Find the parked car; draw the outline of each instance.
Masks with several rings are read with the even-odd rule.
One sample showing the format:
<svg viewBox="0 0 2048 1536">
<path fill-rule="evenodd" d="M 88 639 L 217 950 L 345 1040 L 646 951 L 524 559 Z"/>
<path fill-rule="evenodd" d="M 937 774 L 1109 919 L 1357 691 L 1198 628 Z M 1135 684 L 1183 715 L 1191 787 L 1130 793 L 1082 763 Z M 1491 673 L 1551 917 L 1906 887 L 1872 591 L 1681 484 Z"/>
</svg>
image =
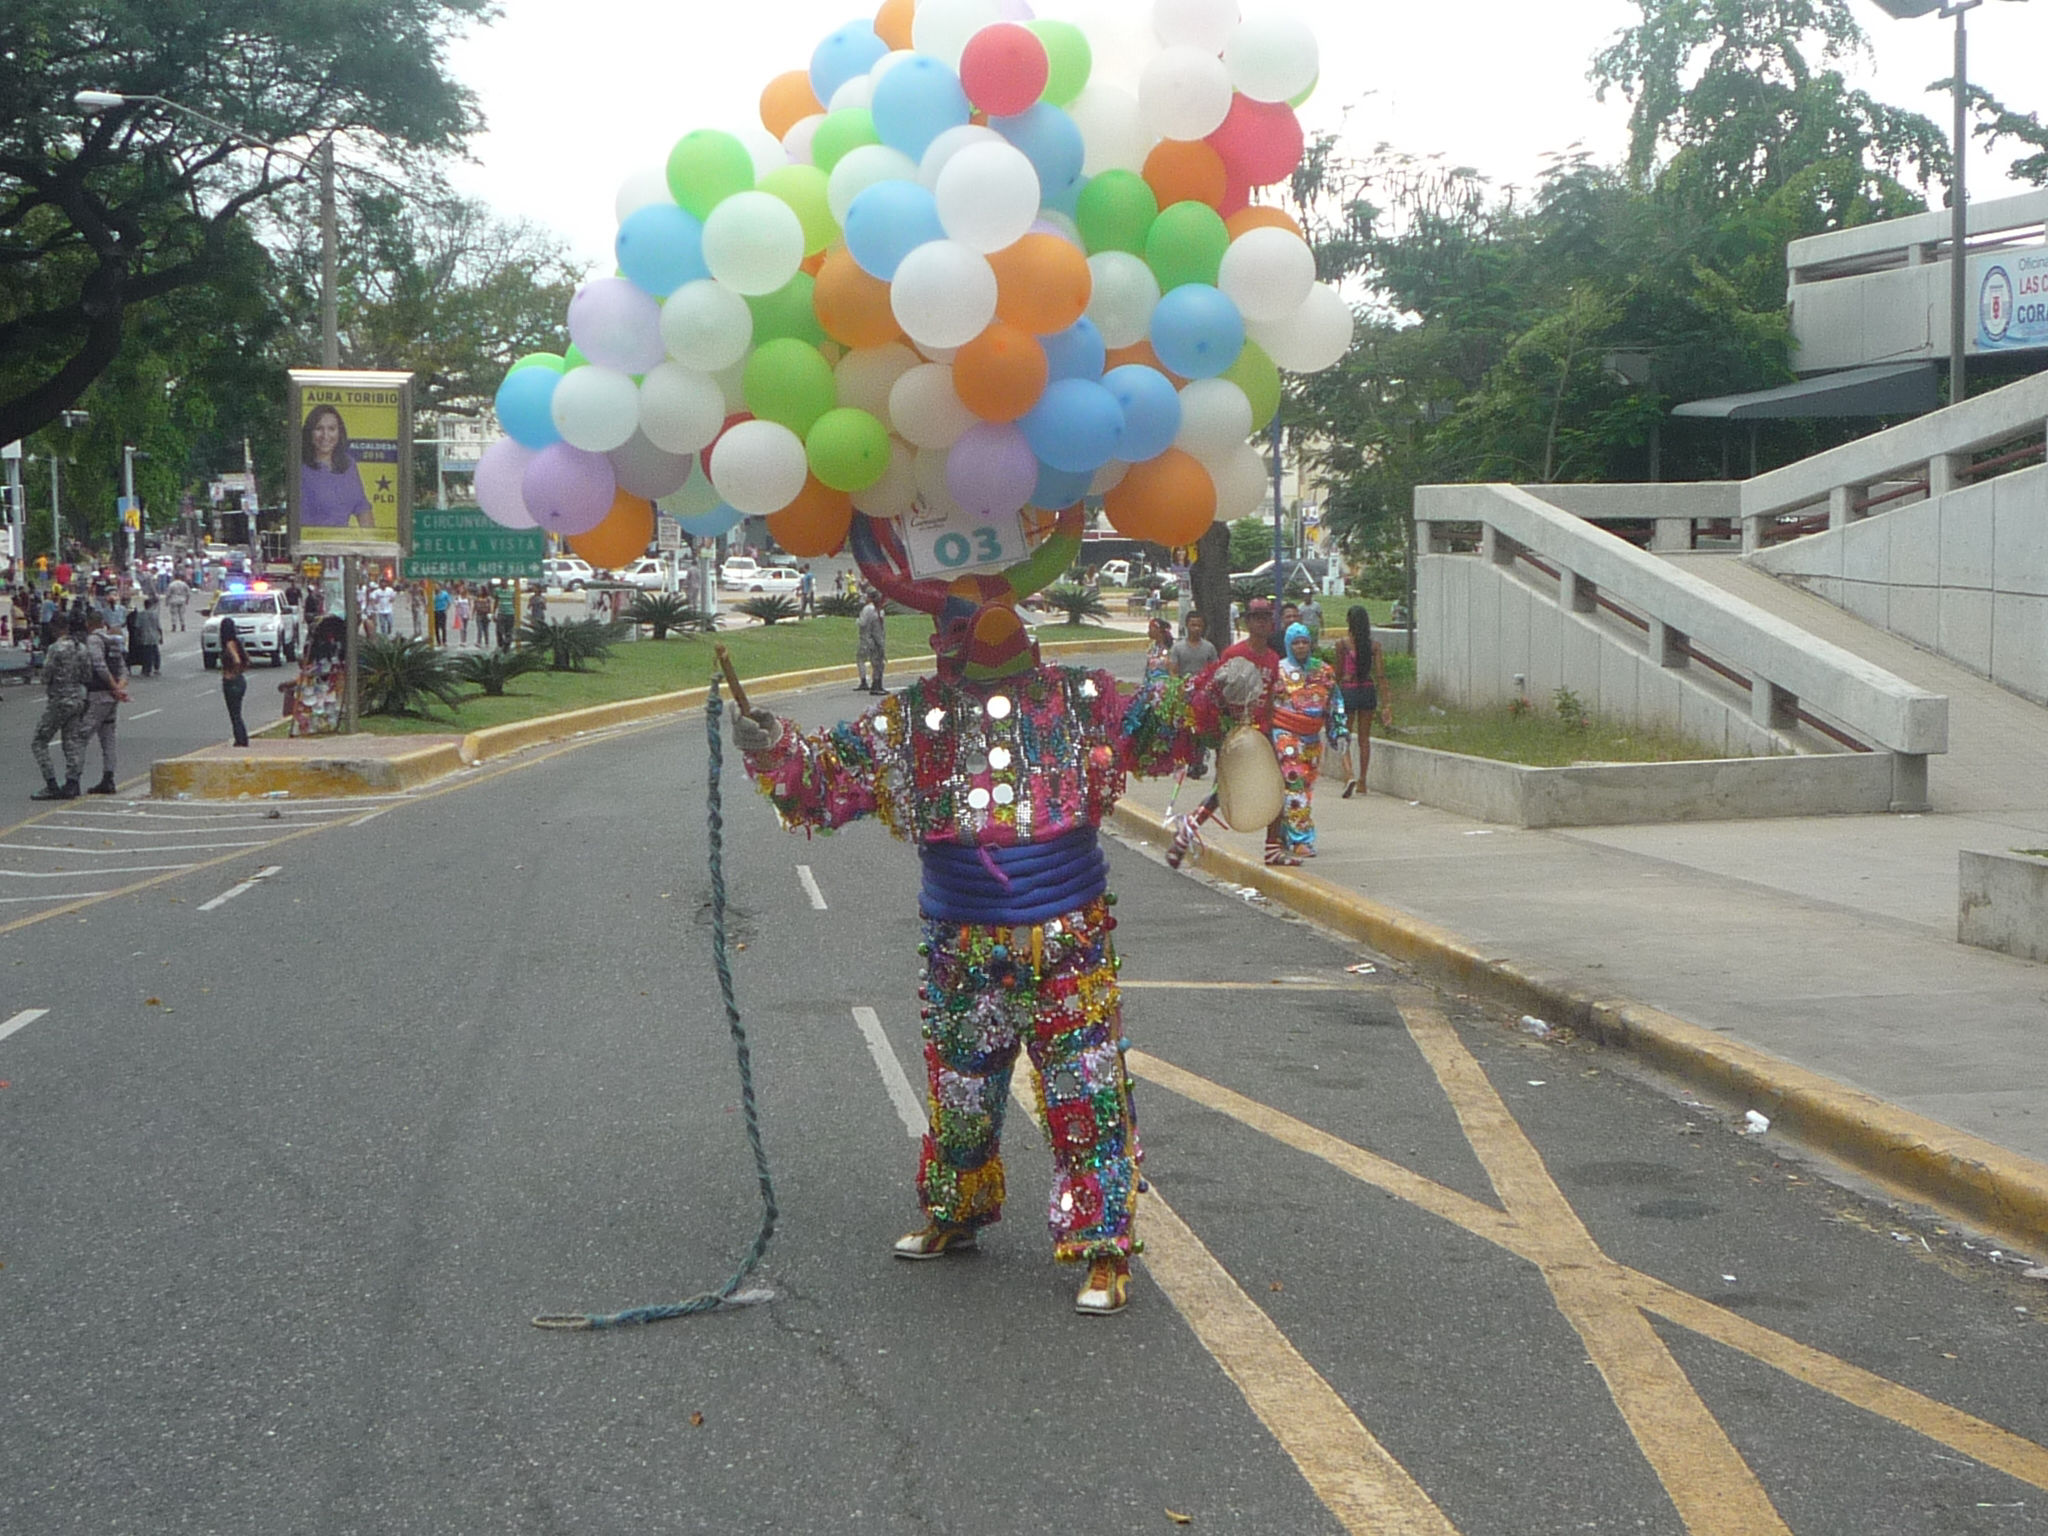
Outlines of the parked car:
<svg viewBox="0 0 2048 1536">
<path fill-rule="evenodd" d="M 273 667 L 297 660 L 300 643 L 300 616 L 287 605 L 281 591 L 248 589 L 222 592 L 202 625 L 202 666 L 210 671 L 219 667 L 221 619 L 232 617 L 237 624 L 237 637 L 252 660 L 267 659 Z"/>
<path fill-rule="evenodd" d="M 1111 587 L 1127 587 L 1132 585 L 1134 570 L 1141 570 L 1143 566 L 1134 566 L 1133 562 L 1122 559 L 1114 559 L 1104 562 L 1098 569 L 1097 575 L 1101 585 Z"/>
<path fill-rule="evenodd" d="M 733 585 L 751 594 L 794 594 L 800 588 L 801 574 L 797 568 L 784 566 L 758 567 L 752 574 L 743 576 Z"/>
<path fill-rule="evenodd" d="M 644 556 L 613 573 L 613 579 L 620 584 L 633 586 L 642 590 L 664 590 L 668 580 L 668 563 L 663 557 Z"/>
<path fill-rule="evenodd" d="M 582 591 L 597 578 L 594 568 L 580 557 L 550 557 L 543 562 L 544 582 L 548 590 Z"/>
<path fill-rule="evenodd" d="M 756 560 L 749 556 L 734 556 L 724 560 L 719 569 L 718 579 L 721 586 L 745 589 L 748 582 L 756 576 L 761 568 Z"/>
</svg>

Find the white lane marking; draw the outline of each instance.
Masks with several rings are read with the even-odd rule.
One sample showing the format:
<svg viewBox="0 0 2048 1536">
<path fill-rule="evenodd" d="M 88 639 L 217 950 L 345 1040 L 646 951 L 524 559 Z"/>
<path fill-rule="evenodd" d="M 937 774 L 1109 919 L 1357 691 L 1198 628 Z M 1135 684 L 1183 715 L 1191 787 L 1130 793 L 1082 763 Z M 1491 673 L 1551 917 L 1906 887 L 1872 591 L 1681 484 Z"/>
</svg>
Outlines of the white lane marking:
<svg viewBox="0 0 2048 1536">
<path fill-rule="evenodd" d="M 164 710 L 160 707 L 126 717 L 129 724 L 163 713 Z"/>
<path fill-rule="evenodd" d="M 110 891 L 54 893 L 37 896 L 0 897 L 0 904 L 33 902 L 46 904 L 114 894 Z"/>
<path fill-rule="evenodd" d="M 123 856 L 139 851 L 151 852 L 188 851 L 265 846 L 274 839 L 227 841 L 182 845 L 155 845 L 145 849 L 126 848 L 118 849 L 84 849 L 59 845 L 55 846 L 26 843 L 0 842 L 0 848 L 45 852 L 56 854 L 92 857 Z"/>
<path fill-rule="evenodd" d="M 40 833 L 60 831 L 106 837 L 119 836 L 147 836 L 194 835 L 193 830 L 172 827 L 160 828 L 139 828 L 107 827 L 48 822 L 37 822 L 22 826 L 19 831 Z M 231 826 L 214 829 L 198 828 L 202 834 L 210 830 L 218 831 L 261 830 L 262 822 L 253 822 L 242 826 Z"/>
<path fill-rule="evenodd" d="M 40 1008 L 32 1008 L 22 1010 L 6 1020 L 0 1022 L 0 1041 L 47 1014 L 48 1010 Z"/>
<path fill-rule="evenodd" d="M 911 1137 L 922 1139 L 929 1129 L 925 1112 L 883 1030 L 877 1013 L 871 1007 L 852 1007 L 853 1018 L 862 1032 L 896 1112 Z"/>
<path fill-rule="evenodd" d="M 104 876 L 111 874 L 179 870 L 193 867 L 191 861 L 166 865 L 134 866 L 72 871 L 59 870 L 51 871 L 28 871 L 0 869 L 0 878 L 23 878 L 34 879 L 57 878 L 74 878 L 89 874 Z M 66 850 L 40 850 L 57 852 Z"/>
<path fill-rule="evenodd" d="M 208 912 L 216 909 L 251 889 L 264 880 L 280 871 L 283 866 L 266 866 L 251 877 L 196 908 L 197 912 Z"/>
<path fill-rule="evenodd" d="M 827 910 L 827 903 L 809 865 L 798 864 L 796 868 L 799 879 L 814 909 L 820 911 Z"/>
</svg>

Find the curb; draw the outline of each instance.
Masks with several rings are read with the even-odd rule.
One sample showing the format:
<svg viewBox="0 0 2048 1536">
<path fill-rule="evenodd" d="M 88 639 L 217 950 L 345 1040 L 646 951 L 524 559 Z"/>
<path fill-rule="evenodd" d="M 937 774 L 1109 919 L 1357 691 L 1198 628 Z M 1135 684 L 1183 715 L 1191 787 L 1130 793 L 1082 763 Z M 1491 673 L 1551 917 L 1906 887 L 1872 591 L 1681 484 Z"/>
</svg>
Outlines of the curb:
<svg viewBox="0 0 2048 1536">
<path fill-rule="evenodd" d="M 1404 962 L 1429 979 L 1568 1027 L 1608 1048 L 1627 1050 L 1663 1073 L 1728 1101 L 1768 1114 L 1773 1132 L 1842 1163 L 1900 1197 L 1939 1206 L 2009 1245 L 2038 1255 L 2048 1248 L 2048 1166 L 1657 1009 L 1588 990 L 1563 977 L 1547 977 L 1479 950 L 1458 935 L 1316 876 L 1270 867 L 1219 847 L 1204 848 L 1199 868 L 1258 890 L 1289 910 Z M 1158 815 L 1124 801 L 1110 815 L 1120 829 L 1141 841 L 1164 848 L 1172 836 Z"/>
</svg>

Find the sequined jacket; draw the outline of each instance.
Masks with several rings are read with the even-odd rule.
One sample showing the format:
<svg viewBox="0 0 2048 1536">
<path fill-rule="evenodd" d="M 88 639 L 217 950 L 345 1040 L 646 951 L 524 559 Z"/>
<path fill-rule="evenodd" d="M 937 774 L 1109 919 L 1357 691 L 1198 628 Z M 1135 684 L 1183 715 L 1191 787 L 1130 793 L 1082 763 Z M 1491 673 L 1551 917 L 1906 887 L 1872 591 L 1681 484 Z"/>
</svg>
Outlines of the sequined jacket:
<svg viewBox="0 0 2048 1536">
<path fill-rule="evenodd" d="M 747 765 L 787 826 L 828 831 L 871 814 L 906 841 L 995 847 L 1045 842 L 1084 826 L 1097 826 L 1122 793 L 1127 775 L 1159 776 L 1189 764 L 1221 738 L 1223 724 L 1213 690 L 1182 678 L 1155 679 L 1126 692 L 1107 672 L 1048 665 L 986 685 L 922 678 L 857 719 L 808 735 L 787 722 L 773 747 L 747 756 Z"/>
</svg>

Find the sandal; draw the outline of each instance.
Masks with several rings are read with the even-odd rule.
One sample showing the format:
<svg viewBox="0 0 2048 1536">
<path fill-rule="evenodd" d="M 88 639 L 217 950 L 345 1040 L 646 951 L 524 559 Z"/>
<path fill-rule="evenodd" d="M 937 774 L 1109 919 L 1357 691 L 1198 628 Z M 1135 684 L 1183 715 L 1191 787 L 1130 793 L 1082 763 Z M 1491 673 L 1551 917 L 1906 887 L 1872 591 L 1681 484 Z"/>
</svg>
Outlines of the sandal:
<svg viewBox="0 0 2048 1536">
<path fill-rule="evenodd" d="M 1099 1257 L 1092 1261 L 1087 1279 L 1076 1298 L 1075 1310 L 1083 1315 L 1106 1316 L 1123 1310 L 1128 1305 L 1129 1260 L 1119 1255 Z"/>
<path fill-rule="evenodd" d="M 1304 860 L 1286 852 L 1283 847 L 1269 846 L 1265 851 L 1264 862 L 1269 867 L 1300 867 Z"/>
<path fill-rule="evenodd" d="M 933 1222 L 918 1231 L 907 1234 L 896 1241 L 892 1250 L 895 1257 L 906 1260 L 921 1261 L 940 1258 L 952 1253 L 971 1252 L 978 1246 L 978 1227 Z"/>
</svg>

